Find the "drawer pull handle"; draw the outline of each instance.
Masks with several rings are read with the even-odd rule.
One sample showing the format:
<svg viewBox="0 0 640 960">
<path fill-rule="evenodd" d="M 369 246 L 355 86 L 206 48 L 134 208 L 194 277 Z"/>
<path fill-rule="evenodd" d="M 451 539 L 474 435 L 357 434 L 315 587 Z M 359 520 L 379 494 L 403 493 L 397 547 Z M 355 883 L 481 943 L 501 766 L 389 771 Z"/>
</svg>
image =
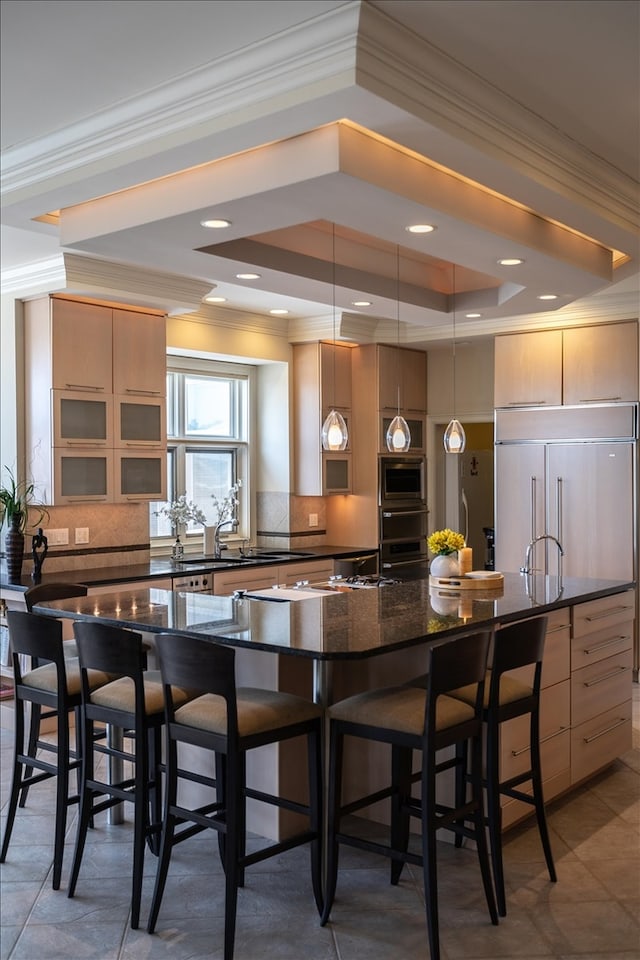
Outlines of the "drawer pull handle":
<svg viewBox="0 0 640 960">
<path fill-rule="evenodd" d="M 557 730 L 543 738 L 540 739 L 540 745 L 553 739 L 569 729 L 570 727 L 560 726 Z M 529 751 L 531 747 L 528 745 L 517 750 L 512 750 L 511 753 L 514 758 L 519 756 Z"/>
<path fill-rule="evenodd" d="M 619 396 L 614 396 L 610 397 L 601 397 L 585 398 L 580 400 L 579 403 L 599 402 L 616 401 L 620 401 L 622 398 Z"/>
<path fill-rule="evenodd" d="M 89 496 L 81 497 L 67 497 L 65 501 L 71 503 L 74 502 L 81 503 L 100 502 L 104 502 L 106 499 L 106 494 L 93 497 Z"/>
<path fill-rule="evenodd" d="M 533 400 L 509 401 L 508 406 L 538 406 L 543 405 L 547 402 L 543 399 Z"/>
<path fill-rule="evenodd" d="M 621 718 L 616 721 L 612 724 L 599 732 L 589 737 L 582 738 L 587 745 L 603 736 L 628 722 L 627 718 Z"/>
<path fill-rule="evenodd" d="M 86 391 L 97 392 L 104 391 L 104 386 L 99 386 L 82 384 L 78 384 L 66 383 L 66 388 L 71 390 Z"/>
<path fill-rule="evenodd" d="M 602 642 L 593 647 L 583 649 L 583 653 L 588 656 L 601 650 L 607 647 L 630 639 L 630 637 L 626 635 L 620 635 Z"/>
<path fill-rule="evenodd" d="M 627 610 L 631 610 L 631 607 L 626 605 L 621 605 L 614 607 L 608 608 L 600 613 L 585 617 L 585 621 L 589 623 L 597 621 Z"/>
<path fill-rule="evenodd" d="M 144 396 L 149 396 L 153 397 L 158 396 L 162 396 L 161 391 L 143 390 L 137 389 L 135 390 L 131 388 L 126 388 L 125 392 L 128 394 Z"/>
<path fill-rule="evenodd" d="M 65 446 L 70 447 L 90 448 L 101 447 L 106 447 L 106 441 L 95 441 L 91 442 L 85 441 L 81 441 L 65 440 Z"/>
<path fill-rule="evenodd" d="M 584 682 L 584 686 L 588 688 L 614 677 L 629 670 L 629 668 L 624 666 L 619 666 L 613 670 L 590 681 Z"/>
<path fill-rule="evenodd" d="M 139 449 L 144 448 L 148 449 L 151 448 L 161 448 L 162 444 L 158 441 L 143 441 L 136 442 L 130 441 L 125 441 L 125 448 L 135 448 Z"/>
</svg>

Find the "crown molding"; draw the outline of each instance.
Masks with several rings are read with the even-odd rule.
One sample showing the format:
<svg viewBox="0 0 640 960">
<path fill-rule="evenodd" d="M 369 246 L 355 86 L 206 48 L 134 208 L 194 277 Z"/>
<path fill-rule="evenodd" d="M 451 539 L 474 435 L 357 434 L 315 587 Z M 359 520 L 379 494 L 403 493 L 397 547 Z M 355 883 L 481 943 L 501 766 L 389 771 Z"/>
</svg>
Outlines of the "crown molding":
<svg viewBox="0 0 640 960">
<path fill-rule="evenodd" d="M 59 256 L 2 272 L 2 294 L 23 298 L 50 293 L 66 293 L 158 309 L 167 314 L 186 313 L 198 309 L 204 296 L 211 290 L 211 282 L 155 271 L 120 263 L 63 252 Z"/>
</svg>

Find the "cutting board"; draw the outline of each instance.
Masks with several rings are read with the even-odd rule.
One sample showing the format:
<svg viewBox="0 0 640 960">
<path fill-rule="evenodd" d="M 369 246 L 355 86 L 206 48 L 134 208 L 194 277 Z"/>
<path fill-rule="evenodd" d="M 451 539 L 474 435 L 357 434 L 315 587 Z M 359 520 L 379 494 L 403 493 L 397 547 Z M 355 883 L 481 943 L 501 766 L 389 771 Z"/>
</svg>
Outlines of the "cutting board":
<svg viewBox="0 0 640 960">
<path fill-rule="evenodd" d="M 482 590 L 501 589 L 504 584 L 504 577 L 502 573 L 491 571 L 484 572 L 480 571 L 467 575 L 463 575 L 456 577 L 444 578 L 429 576 L 429 582 L 430 586 L 440 589 L 453 589 L 457 591 L 464 590 Z"/>
</svg>

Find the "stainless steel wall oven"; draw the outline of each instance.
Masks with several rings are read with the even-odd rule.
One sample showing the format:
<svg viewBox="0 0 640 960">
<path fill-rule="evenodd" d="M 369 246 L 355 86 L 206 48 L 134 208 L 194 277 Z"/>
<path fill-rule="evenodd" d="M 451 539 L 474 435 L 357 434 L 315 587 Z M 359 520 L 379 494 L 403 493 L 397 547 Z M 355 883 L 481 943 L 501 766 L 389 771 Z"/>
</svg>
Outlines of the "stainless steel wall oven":
<svg viewBox="0 0 640 960">
<path fill-rule="evenodd" d="M 426 504 L 424 458 L 419 457 L 403 458 L 384 458 L 380 458 L 379 516 L 380 570 L 381 574 L 402 579 L 412 579 L 425 576 L 428 571 L 426 539 L 428 530 L 428 512 Z"/>
</svg>

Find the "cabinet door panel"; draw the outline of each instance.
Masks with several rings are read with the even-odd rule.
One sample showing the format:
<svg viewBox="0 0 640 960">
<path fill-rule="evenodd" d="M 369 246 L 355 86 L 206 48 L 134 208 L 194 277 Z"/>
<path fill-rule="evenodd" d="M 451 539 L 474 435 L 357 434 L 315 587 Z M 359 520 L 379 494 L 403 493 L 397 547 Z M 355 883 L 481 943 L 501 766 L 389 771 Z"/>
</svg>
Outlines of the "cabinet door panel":
<svg viewBox="0 0 640 960">
<path fill-rule="evenodd" d="M 113 483 L 113 463 L 111 451 L 95 452 L 66 450 L 55 448 L 54 453 L 54 483 L 52 503 L 59 504 L 67 504 L 92 501 L 107 502 L 112 499 Z"/>
<path fill-rule="evenodd" d="M 101 446 L 108 447 L 112 446 L 112 400 L 110 396 L 93 396 L 83 392 L 70 392 L 55 390 L 52 394 L 54 435 L 54 443 L 55 447 L 68 446 Z"/>
<path fill-rule="evenodd" d="M 166 319 L 162 316 L 116 309 L 113 312 L 113 360 L 114 364 L 113 379 L 114 383 L 113 392 L 117 394 L 135 394 L 164 397 L 166 393 Z"/>
<path fill-rule="evenodd" d="M 115 485 L 114 498 L 116 502 L 148 500 L 166 500 L 166 454 L 160 451 L 156 452 L 138 450 L 134 453 L 115 450 L 114 481 Z"/>
<path fill-rule="evenodd" d="M 619 442 L 613 443 L 597 442 L 593 443 L 549 444 L 548 497 L 549 532 L 557 535 L 564 549 L 562 566 L 565 576 L 617 579 L 633 579 L 633 521 L 630 509 L 633 499 L 633 447 L 631 443 Z M 558 553 L 550 550 L 550 562 L 557 563 Z M 555 572 L 551 564 L 548 572 Z"/>
<path fill-rule="evenodd" d="M 164 447 L 166 443 L 166 405 L 164 399 L 155 399 L 128 395 L 125 397 L 119 396 L 115 398 L 116 420 L 115 443 L 116 447 Z"/>
<path fill-rule="evenodd" d="M 556 405 L 562 403 L 562 330 L 496 336 L 495 341 L 494 406 L 499 407 L 526 405 Z"/>
<path fill-rule="evenodd" d="M 638 343 L 638 323 L 605 324 L 565 330 L 563 334 L 564 358 L 564 372 L 563 399 L 565 404 L 577 404 L 586 402 L 636 400 L 639 396 Z"/>
<path fill-rule="evenodd" d="M 113 393 L 112 362 L 112 309 L 97 305 L 71 301 L 54 299 L 51 304 L 52 316 L 52 386 L 57 389 L 70 390 L 87 390 Z"/>
<path fill-rule="evenodd" d="M 524 562 L 526 548 L 531 538 L 544 532 L 545 521 L 544 510 L 544 478 L 545 452 L 543 446 L 522 444 L 502 444 L 496 446 L 495 499 L 495 555 L 496 569 L 503 571 L 518 571 Z M 540 566 L 534 556 L 533 565 Z"/>
</svg>

